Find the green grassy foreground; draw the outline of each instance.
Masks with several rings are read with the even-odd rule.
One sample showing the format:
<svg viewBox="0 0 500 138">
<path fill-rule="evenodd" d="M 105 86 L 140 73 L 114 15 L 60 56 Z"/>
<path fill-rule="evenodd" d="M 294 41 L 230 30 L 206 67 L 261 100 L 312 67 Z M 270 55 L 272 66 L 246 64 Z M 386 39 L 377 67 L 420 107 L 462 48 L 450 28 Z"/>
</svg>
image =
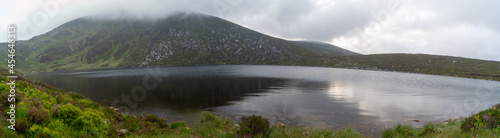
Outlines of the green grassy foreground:
<svg viewBox="0 0 500 138">
<path fill-rule="evenodd" d="M 236 125 L 228 119 L 221 116 L 203 112 L 203 119 L 198 123 L 189 127 L 184 121 L 169 123 L 165 120 L 153 115 L 126 115 L 107 108 L 102 107 L 96 103 L 78 94 L 61 90 L 46 84 L 25 79 L 19 76 L 16 82 L 16 119 L 15 132 L 7 127 L 10 123 L 6 121 L 9 116 L 10 104 L 7 100 L 9 87 L 6 83 L 9 79 L 4 75 L 0 75 L 0 99 L 0 105 L 3 112 L 0 115 L 1 120 L 0 137 L 253 137 L 367 137 L 352 129 L 338 130 L 334 131 L 326 129 L 294 127 L 270 126 L 268 120 L 259 117 L 249 121 Z M 451 120 L 446 124 L 436 124 L 430 123 L 421 128 L 416 128 L 406 125 L 399 125 L 384 131 L 382 137 L 497 137 L 500 133 L 500 105 L 496 105 L 487 110 L 483 111 L 464 120 Z"/>
<path fill-rule="evenodd" d="M 498 105 L 493 106 L 486 110 L 480 112 L 464 119 L 450 120 L 445 123 L 435 124 L 437 123 L 430 123 L 426 124 L 423 128 L 415 128 L 409 125 L 400 124 L 393 128 L 388 129 L 383 132 L 382 137 L 442 137 L 472 137 L 491 138 L 500 136 L 500 104 L 496 104 Z"/>
</svg>

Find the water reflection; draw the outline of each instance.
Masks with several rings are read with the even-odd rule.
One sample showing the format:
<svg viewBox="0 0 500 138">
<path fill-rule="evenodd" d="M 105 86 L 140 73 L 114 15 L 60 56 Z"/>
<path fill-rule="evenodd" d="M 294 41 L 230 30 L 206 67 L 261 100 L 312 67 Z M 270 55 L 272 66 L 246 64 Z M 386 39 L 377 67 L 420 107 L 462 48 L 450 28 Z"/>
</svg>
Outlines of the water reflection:
<svg viewBox="0 0 500 138">
<path fill-rule="evenodd" d="M 340 82 L 333 81 L 332 83 L 331 81 L 328 87 L 328 91 L 327 93 L 329 97 L 336 99 L 342 100 L 348 102 L 353 102 L 354 95 L 353 88 L 351 87 L 345 87 L 350 85 L 343 84 Z"/>
<path fill-rule="evenodd" d="M 362 110 L 358 110 L 359 104 L 354 102 L 346 102 L 341 99 L 333 99 L 329 96 L 330 86 L 329 82 L 319 81 L 302 80 L 296 81 L 289 81 L 280 88 L 271 90 L 262 97 L 248 97 L 231 105 L 214 108 L 214 110 L 228 116 L 235 116 L 233 121 L 238 122 L 237 116 L 256 114 L 262 115 L 263 117 L 270 118 L 270 121 L 275 124 L 284 124 L 294 126 L 308 126 L 337 129 L 342 129 L 350 127 L 354 127 L 358 130 L 366 134 L 377 134 L 384 128 L 382 123 L 377 121 L 377 117 L 361 115 Z"/>
<path fill-rule="evenodd" d="M 231 76 L 221 77 L 209 76 L 191 77 L 171 75 L 161 77 L 162 82 L 157 85 L 159 86 L 145 92 L 145 100 L 140 100 L 137 108 L 144 106 L 169 106 L 173 108 L 201 108 L 214 107 L 226 105 L 231 101 L 240 100 L 242 96 L 254 95 L 279 86 L 287 79 L 252 77 L 229 77 Z M 121 95 L 126 94 L 131 95 L 132 90 L 138 86 L 143 86 L 143 76 L 129 76 L 123 73 L 123 76 L 103 77 L 92 74 L 84 75 L 81 73 L 69 73 L 62 75 L 55 73 L 51 75 L 44 74 L 39 76 L 35 75 L 29 77 L 34 80 L 41 80 L 67 90 L 75 91 L 98 102 L 108 105 L 112 100 L 119 99 Z M 128 106 L 124 103 L 119 103 L 124 106 Z"/>
<path fill-rule="evenodd" d="M 353 127 L 366 134 L 379 134 L 383 129 L 399 123 L 412 123 L 417 126 L 422 125 L 430 121 L 439 121 L 469 115 L 474 112 L 486 109 L 490 105 L 500 102 L 500 83 L 495 81 L 488 81 L 427 75 L 371 71 L 307 67 L 271 66 L 198 66 L 114 69 L 54 72 L 28 75 L 32 80 L 41 80 L 58 87 L 77 92 L 91 99 L 104 105 L 110 105 L 124 94 L 130 94 L 134 87 L 143 85 L 145 76 L 158 77 L 162 80 L 155 89 L 148 90 L 143 101 L 133 101 L 139 106 L 125 111 L 133 114 L 152 113 L 166 118 L 170 121 L 185 120 L 189 123 L 199 119 L 201 111 L 208 110 L 232 117 L 233 121 L 238 122 L 240 116 L 257 114 L 270 119 L 273 124 L 280 123 L 293 126 L 306 126 L 339 129 Z M 127 104 L 121 103 L 115 106 L 127 107 Z"/>
</svg>

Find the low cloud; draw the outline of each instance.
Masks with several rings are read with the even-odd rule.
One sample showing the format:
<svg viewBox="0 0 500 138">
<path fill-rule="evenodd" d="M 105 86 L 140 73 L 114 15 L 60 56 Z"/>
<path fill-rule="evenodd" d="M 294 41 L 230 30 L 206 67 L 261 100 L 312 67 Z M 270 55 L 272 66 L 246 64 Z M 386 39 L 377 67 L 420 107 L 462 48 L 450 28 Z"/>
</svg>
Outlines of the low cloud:
<svg viewBox="0 0 500 138">
<path fill-rule="evenodd" d="M 0 14 L 5 20 L 0 21 L 0 25 L 5 27 L 9 24 L 16 24 L 20 27 L 18 32 L 20 39 L 28 39 L 34 36 L 45 33 L 60 25 L 77 18 L 88 16 L 103 18 L 157 19 L 165 17 L 174 12 L 182 11 L 202 13 L 220 17 L 260 32 L 281 38 L 299 40 L 313 40 L 327 42 L 357 52 L 365 54 L 384 53 L 421 53 L 458 56 L 500 61 L 500 39 L 500 10 L 497 5 L 500 5 L 500 1 L 488 0 L 479 2 L 462 0 L 454 1 L 449 0 L 441 1 L 424 0 L 420 1 L 401 1 L 381 0 L 376 2 L 356 0 L 347 1 L 327 0 L 255 0 L 251 1 L 235 0 L 185 0 L 181 1 L 169 0 L 145 0 L 141 1 L 127 0 L 93 0 L 81 1 L 59 0 L 21 0 L 17 1 L 1 1 Z M 6 29 L 0 29 L 0 41 L 6 41 Z"/>
</svg>

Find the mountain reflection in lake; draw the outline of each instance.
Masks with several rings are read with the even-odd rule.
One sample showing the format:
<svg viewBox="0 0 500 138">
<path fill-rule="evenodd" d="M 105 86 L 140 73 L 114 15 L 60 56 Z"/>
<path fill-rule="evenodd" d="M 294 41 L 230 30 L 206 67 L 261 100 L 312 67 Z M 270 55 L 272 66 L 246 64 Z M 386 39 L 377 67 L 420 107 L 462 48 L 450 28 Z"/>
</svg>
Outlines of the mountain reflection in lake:
<svg viewBox="0 0 500 138">
<path fill-rule="evenodd" d="M 500 102 L 500 82 L 481 80 L 427 75 L 373 71 L 310 67 L 277 66 L 229 65 L 221 66 L 194 66 L 131 68 L 67 71 L 32 74 L 26 76 L 31 79 L 43 81 L 61 88 L 79 93 L 105 106 L 128 107 L 121 110 L 132 114 L 151 113 L 166 118 L 169 122 L 184 120 L 192 124 L 200 119 L 200 112 L 206 110 L 213 111 L 232 118 L 235 122 L 239 121 L 239 116 L 257 114 L 270 119 L 271 123 L 283 123 L 287 125 L 298 126 L 321 127 L 337 129 L 352 127 L 363 133 L 378 135 L 383 129 L 403 122 L 421 126 L 430 121 L 441 121 L 451 118 L 466 116 L 485 109 L 492 105 Z"/>
</svg>

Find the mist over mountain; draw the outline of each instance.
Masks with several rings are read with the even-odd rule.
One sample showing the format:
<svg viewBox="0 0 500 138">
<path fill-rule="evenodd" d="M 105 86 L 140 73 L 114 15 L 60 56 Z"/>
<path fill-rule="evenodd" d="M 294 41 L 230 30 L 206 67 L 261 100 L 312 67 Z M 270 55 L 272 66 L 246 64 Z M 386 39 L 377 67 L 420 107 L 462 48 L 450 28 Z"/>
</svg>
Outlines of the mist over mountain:
<svg viewBox="0 0 500 138">
<path fill-rule="evenodd" d="M 251 30 L 236 24 L 217 17 L 195 13 L 177 13 L 161 19 L 155 20 L 109 19 L 87 17 L 74 20 L 60 26 L 49 32 L 25 41 L 19 41 L 16 45 L 16 69 L 24 73 L 82 69 L 128 67 L 183 65 L 212 65 L 229 64 L 270 65 L 314 66 L 399 71 L 441 75 L 500 80 L 500 62 L 456 57 L 419 54 L 390 54 L 362 55 L 327 43 L 310 41 L 293 41 L 277 38 Z M 7 53 L 6 43 L 1 43 L 0 52 Z M 0 62 L 6 62 L 6 56 L 3 57 Z"/>
<path fill-rule="evenodd" d="M 339 56 L 356 55 L 360 54 L 321 42 L 290 41 L 272 37 L 246 28 L 213 16 L 193 13 L 178 13 L 163 19 L 142 21 L 138 20 L 123 19 L 113 20 L 82 18 L 71 21 L 45 34 L 37 36 L 27 41 L 21 41 L 17 44 L 19 65 L 19 70 L 30 72 L 38 72 L 58 70 L 80 69 L 110 67 L 144 66 L 161 65 L 193 65 L 216 64 L 265 64 L 288 65 L 301 65 L 311 59 Z"/>
</svg>

